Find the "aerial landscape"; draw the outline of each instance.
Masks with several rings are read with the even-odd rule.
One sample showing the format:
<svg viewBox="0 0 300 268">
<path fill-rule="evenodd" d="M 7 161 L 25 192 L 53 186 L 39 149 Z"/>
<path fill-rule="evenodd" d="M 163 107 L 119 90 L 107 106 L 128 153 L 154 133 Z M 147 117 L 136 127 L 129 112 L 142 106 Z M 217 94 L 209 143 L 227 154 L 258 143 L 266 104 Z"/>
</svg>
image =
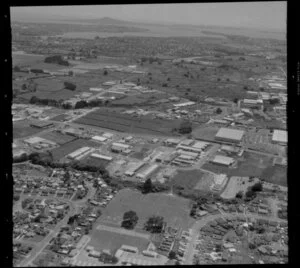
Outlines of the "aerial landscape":
<svg viewBox="0 0 300 268">
<path fill-rule="evenodd" d="M 21 267 L 164 265 L 235 264 L 283 264 L 288 262 L 287 179 L 287 57 L 285 22 L 286 2 L 279 2 L 237 3 L 225 3 L 195 4 L 164 4 L 111 6 L 11 7 L 12 55 L 13 186 L 13 267 Z M 282 23 L 278 29 L 272 23 L 272 14 L 265 14 L 268 10 L 274 12 L 274 20 Z M 202 22 L 196 14 L 203 12 Z M 157 13 L 157 22 L 150 18 Z"/>
</svg>

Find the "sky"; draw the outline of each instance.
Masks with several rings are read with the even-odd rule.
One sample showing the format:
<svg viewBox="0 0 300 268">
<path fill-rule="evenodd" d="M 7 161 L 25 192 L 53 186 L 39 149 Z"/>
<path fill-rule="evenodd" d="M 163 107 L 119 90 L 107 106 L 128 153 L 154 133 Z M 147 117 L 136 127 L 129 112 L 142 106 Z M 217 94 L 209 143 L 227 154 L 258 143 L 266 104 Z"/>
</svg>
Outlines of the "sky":
<svg viewBox="0 0 300 268">
<path fill-rule="evenodd" d="M 286 15 L 287 5 L 285 1 L 279 1 L 277 2 L 251 2 L 213 3 L 168 4 L 149 4 L 121 5 L 61 6 L 25 7 L 11 7 L 11 14 L 12 20 L 20 20 L 20 18 L 25 20 L 34 19 L 40 20 L 53 19 L 69 19 L 73 18 L 83 19 L 109 17 L 116 19 L 121 19 L 131 21 L 143 21 L 148 22 L 171 23 L 199 25 L 209 25 L 233 27 L 242 27 L 264 29 L 270 29 L 286 31 Z"/>
</svg>

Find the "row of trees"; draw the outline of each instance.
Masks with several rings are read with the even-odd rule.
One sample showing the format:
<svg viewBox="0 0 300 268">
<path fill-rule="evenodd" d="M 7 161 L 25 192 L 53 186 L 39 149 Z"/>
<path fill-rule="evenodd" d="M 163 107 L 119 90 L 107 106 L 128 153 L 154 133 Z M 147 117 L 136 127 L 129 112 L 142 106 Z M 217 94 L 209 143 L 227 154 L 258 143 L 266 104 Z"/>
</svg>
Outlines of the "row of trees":
<svg viewBox="0 0 300 268">
<path fill-rule="evenodd" d="M 70 65 L 68 61 L 64 60 L 61 55 L 53 55 L 55 56 L 50 56 L 45 58 L 44 62 L 47 63 L 52 63 L 61 65 L 65 66 L 69 66 Z"/>
</svg>

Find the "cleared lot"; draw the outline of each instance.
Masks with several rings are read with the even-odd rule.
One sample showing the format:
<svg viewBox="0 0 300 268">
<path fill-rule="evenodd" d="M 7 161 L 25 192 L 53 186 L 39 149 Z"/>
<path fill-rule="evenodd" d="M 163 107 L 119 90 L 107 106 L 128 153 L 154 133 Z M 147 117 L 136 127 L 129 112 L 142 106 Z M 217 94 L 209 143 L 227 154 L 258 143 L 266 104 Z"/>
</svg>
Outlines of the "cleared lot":
<svg viewBox="0 0 300 268">
<path fill-rule="evenodd" d="M 42 131 L 44 129 L 35 128 L 30 126 L 30 125 L 32 122 L 28 120 L 19 120 L 21 121 L 14 122 L 13 125 L 13 138 L 22 138 L 33 135 Z"/>
</svg>

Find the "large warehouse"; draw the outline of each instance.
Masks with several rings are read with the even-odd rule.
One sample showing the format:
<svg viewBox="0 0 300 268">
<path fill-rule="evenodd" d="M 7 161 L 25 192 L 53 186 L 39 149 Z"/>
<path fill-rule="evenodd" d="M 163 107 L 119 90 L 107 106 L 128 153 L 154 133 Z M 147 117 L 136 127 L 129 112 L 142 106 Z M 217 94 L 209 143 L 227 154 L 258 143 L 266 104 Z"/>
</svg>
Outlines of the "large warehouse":
<svg viewBox="0 0 300 268">
<path fill-rule="evenodd" d="M 287 131 L 283 130 L 274 130 L 273 134 L 272 139 L 273 142 L 278 143 L 284 145 L 288 144 L 287 143 Z"/>
<path fill-rule="evenodd" d="M 226 166 L 229 166 L 235 162 L 235 160 L 233 158 L 220 155 L 216 155 L 211 161 L 212 163 Z"/>
<path fill-rule="evenodd" d="M 242 142 L 241 141 L 244 135 L 244 131 L 242 130 L 233 129 L 225 128 L 220 128 L 220 129 L 217 133 L 215 137 L 216 140 L 227 142 L 236 143 Z"/>
</svg>

